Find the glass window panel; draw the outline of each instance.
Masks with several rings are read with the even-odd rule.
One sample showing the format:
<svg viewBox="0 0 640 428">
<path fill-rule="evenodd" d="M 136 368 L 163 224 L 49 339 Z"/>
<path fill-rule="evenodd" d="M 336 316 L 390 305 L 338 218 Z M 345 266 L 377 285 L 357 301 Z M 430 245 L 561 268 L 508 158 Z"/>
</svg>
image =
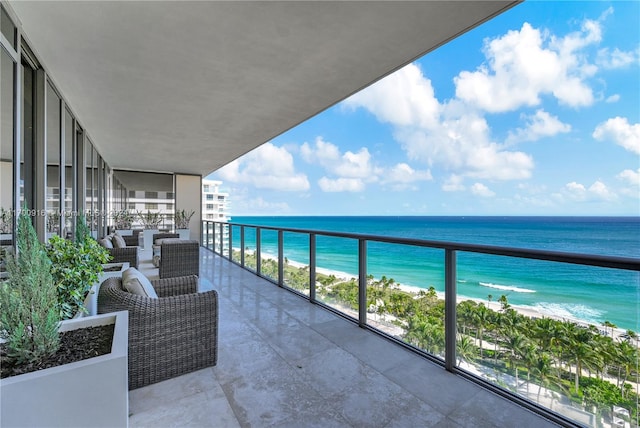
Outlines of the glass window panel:
<svg viewBox="0 0 640 428">
<path fill-rule="evenodd" d="M 61 142 L 60 137 L 60 100 L 53 88 L 48 83 L 47 88 L 47 145 L 46 149 L 47 157 L 47 185 L 46 200 L 47 222 L 47 234 L 60 234 L 60 146 Z"/>
<path fill-rule="evenodd" d="M 13 245 L 13 233 L 14 191 L 13 182 L 14 152 L 13 148 L 14 136 L 14 101 L 14 62 L 4 49 L 0 48 L 0 248 L 0 262 L 4 261 L 7 249 Z M 0 263 L 0 279 L 7 276 L 4 263 Z"/>
<path fill-rule="evenodd" d="M 17 37 L 16 36 L 16 27 L 6 11 L 3 7 L 0 7 L 1 11 L 0 26 L 0 31 L 11 44 L 14 49 L 17 49 L 16 42 Z"/>
<path fill-rule="evenodd" d="M 64 143 L 65 147 L 64 157 L 65 173 L 65 190 L 64 198 L 65 220 L 64 222 L 66 231 L 70 233 L 72 231 L 73 219 L 73 204 L 74 190 L 73 167 L 74 163 L 73 140 L 74 130 L 73 117 L 69 111 L 65 109 L 65 139 Z"/>
</svg>

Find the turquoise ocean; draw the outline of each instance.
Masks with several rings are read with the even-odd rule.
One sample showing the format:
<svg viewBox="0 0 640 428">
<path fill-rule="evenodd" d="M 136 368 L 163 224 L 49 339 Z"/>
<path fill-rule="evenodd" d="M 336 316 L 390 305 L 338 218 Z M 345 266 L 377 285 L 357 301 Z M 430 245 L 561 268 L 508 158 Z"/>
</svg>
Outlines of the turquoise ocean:
<svg viewBox="0 0 640 428">
<path fill-rule="evenodd" d="M 532 249 L 638 258 L 640 254 L 640 217 L 409 217 L 399 216 L 371 217 L 339 216 L 323 217 L 261 217 L 233 217 L 231 223 L 364 234 Z M 511 304 L 532 307 L 546 314 L 587 321 L 599 325 L 606 320 L 616 324 L 619 328 L 640 331 L 640 274 L 636 272 L 478 254 L 457 252 L 457 293 L 462 296 L 495 301 L 504 294 Z M 427 289 L 432 286 L 438 291 L 444 291 L 444 250 L 369 242 L 367 249 L 368 260 L 367 273 L 377 278 L 385 276 L 403 284 Z M 317 236 L 317 267 L 342 272 L 357 278 L 357 240 Z M 308 264 L 308 235 L 286 231 L 284 238 L 284 256 L 291 261 Z M 261 230 L 261 252 L 271 255 L 277 255 L 277 232 Z M 245 233 L 245 246 L 255 250 L 255 231 L 249 228 Z M 233 228 L 233 247 L 240 244 L 239 228 Z"/>
</svg>

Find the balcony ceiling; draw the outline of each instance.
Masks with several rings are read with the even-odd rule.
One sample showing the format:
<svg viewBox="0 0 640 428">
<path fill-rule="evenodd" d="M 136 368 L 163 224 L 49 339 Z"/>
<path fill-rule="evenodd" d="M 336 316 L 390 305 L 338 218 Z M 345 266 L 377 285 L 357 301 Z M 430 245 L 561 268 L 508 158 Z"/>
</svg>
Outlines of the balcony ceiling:
<svg viewBox="0 0 640 428">
<path fill-rule="evenodd" d="M 9 3 L 21 21 L 29 42 L 106 161 L 114 168 L 189 173 L 206 175 L 464 32 L 515 5 L 514 1 L 302 2 L 217 2 L 213 1 L 177 2 L 117 2 L 15 1 Z"/>
</svg>

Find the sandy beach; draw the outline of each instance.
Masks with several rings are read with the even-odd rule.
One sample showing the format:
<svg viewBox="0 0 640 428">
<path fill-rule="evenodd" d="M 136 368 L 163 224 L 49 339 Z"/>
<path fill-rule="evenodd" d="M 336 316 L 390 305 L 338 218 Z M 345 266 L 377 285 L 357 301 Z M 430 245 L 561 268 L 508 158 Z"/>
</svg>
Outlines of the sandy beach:
<svg viewBox="0 0 640 428">
<path fill-rule="evenodd" d="M 525 316 L 532 318 L 549 318 L 561 321 L 570 321 L 583 326 L 594 325 L 601 333 L 605 334 L 605 330 L 604 326 L 576 318 L 564 317 L 558 316 L 552 313 L 546 312 L 527 306 L 523 306 L 510 304 L 510 308 Z M 496 311 L 501 311 L 501 306 L 500 302 L 494 300 L 490 302 L 485 299 L 481 299 L 458 295 L 457 300 L 458 303 L 467 300 L 474 301 L 478 303 L 482 303 L 490 309 Z M 355 277 L 347 273 L 319 267 L 315 270 L 321 274 L 329 276 L 332 275 L 344 281 Z M 405 285 L 400 283 L 393 284 L 403 291 L 414 294 L 428 290 L 418 287 Z M 618 328 L 613 328 L 613 338 L 617 340 L 622 340 L 620 336 L 626 333 L 626 330 Z M 306 268 L 306 264 L 288 260 L 289 265 L 296 268 Z M 261 254 L 263 258 L 277 261 L 277 257 L 269 255 Z M 444 299 L 445 292 L 435 291 L 439 299 Z M 344 308 L 346 312 L 357 317 L 357 313 L 347 308 Z M 606 328 L 606 334 L 611 334 L 611 328 Z"/>
</svg>

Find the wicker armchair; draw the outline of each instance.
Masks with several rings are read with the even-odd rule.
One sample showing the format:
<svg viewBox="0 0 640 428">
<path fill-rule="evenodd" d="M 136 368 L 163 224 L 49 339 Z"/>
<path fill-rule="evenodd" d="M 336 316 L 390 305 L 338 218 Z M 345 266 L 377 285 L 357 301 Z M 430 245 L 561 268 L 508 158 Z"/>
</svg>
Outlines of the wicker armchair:
<svg viewBox="0 0 640 428">
<path fill-rule="evenodd" d="M 167 278 L 184 276 L 189 275 L 199 275 L 199 242 L 195 240 L 172 240 L 161 243 L 161 256 L 159 268 L 159 274 L 160 278 Z"/>
<path fill-rule="evenodd" d="M 129 293 L 122 288 L 122 279 L 118 277 L 106 279 L 101 285 L 98 297 L 98 312 L 103 313 L 125 310 L 129 310 L 129 349 L 128 356 L 129 390 L 135 389 L 217 364 L 218 304 L 217 292 L 213 290 L 197 294 L 197 277 L 190 276 L 151 281 L 159 298 L 151 298 Z"/>
<path fill-rule="evenodd" d="M 135 267 L 137 270 L 139 263 L 138 246 L 132 247 L 127 246 L 123 248 L 107 248 L 107 250 L 110 254 L 112 258 L 109 262 L 117 263 L 128 262 L 131 267 Z"/>
</svg>

